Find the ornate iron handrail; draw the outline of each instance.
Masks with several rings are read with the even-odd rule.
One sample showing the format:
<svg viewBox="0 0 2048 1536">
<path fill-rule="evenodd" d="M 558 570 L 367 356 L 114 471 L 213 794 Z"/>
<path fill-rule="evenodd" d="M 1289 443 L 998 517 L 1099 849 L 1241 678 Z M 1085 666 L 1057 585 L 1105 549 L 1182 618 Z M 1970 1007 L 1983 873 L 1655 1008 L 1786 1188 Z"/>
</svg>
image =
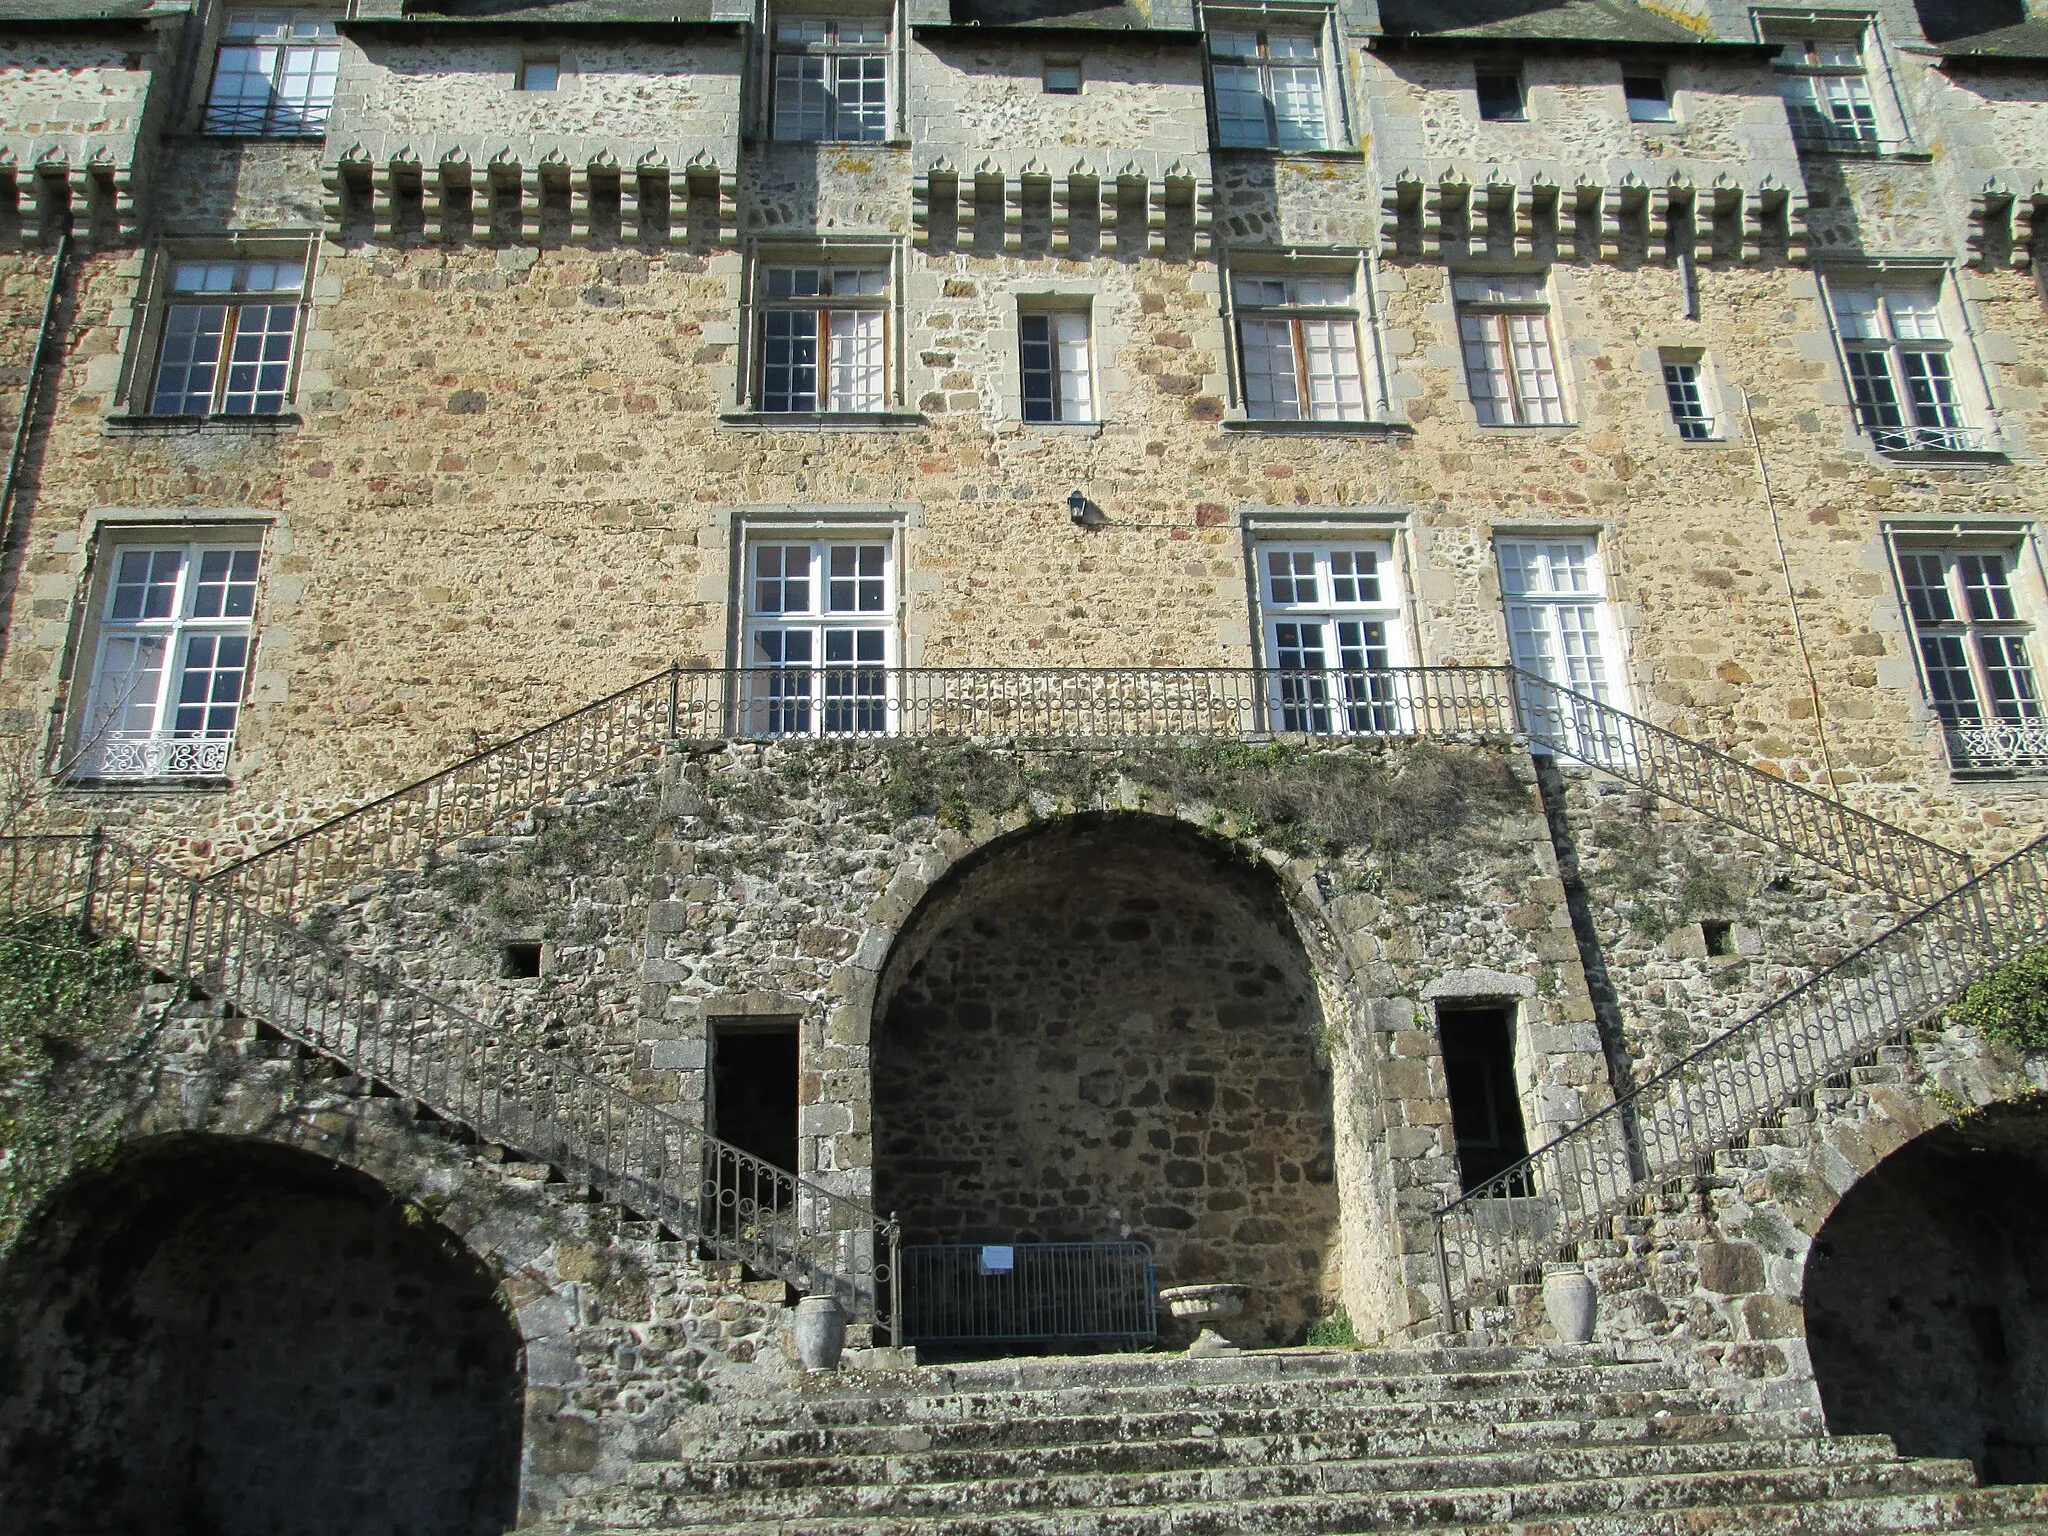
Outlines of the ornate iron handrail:
<svg viewBox="0 0 2048 1536">
<path fill-rule="evenodd" d="M 1669 731 L 1590 696 L 1518 668 L 1514 670 L 1520 728 L 1533 745 L 1578 759 L 1692 810 L 1750 833 L 1919 906 L 1969 880 L 1970 858 L 1811 789 L 1761 771 L 1716 748 Z"/>
<path fill-rule="evenodd" d="M 536 1046 L 510 1040 L 479 1017 L 337 950 L 199 880 L 110 839 L 95 837 L 0 837 L 0 908 L 75 912 L 84 929 L 129 939 L 145 963 L 229 1001 L 270 1028 L 437 1112 L 598 1190 L 608 1198 L 808 1292 L 836 1295 L 852 1319 L 900 1331 L 894 1283 L 898 1229 L 859 1200 L 815 1181 L 774 1167 Z"/>
<path fill-rule="evenodd" d="M 1461 667 L 1299 671 L 1243 668 L 1008 669 L 848 668 L 667 670 L 219 869 L 205 877 L 264 912 L 288 916 L 371 872 L 405 864 L 458 838 L 496 831 L 678 739 L 885 739 L 897 737 L 1091 740 L 1244 736 L 1274 730 L 1326 735 L 1461 737 L 1515 732 L 1514 702 L 1500 667 Z"/>
<path fill-rule="evenodd" d="M 292 916 L 334 890 L 459 838 L 495 832 L 681 738 L 883 739 L 901 736 L 1081 740 L 1238 737 L 1281 732 L 1318 736 L 1463 737 L 1524 733 L 1534 745 L 1594 764 L 1645 789 L 1918 904 L 1968 878 L 1968 860 L 1904 830 L 1532 673 L 1501 667 L 1342 669 L 950 669 L 858 668 L 687 670 L 673 667 L 212 872 L 206 878 L 266 913 Z"/>
<path fill-rule="evenodd" d="M 1956 997 L 1973 978 L 2048 938 L 2048 838 L 2043 838 L 1934 901 L 1497 1175 L 1437 1210 L 1435 1235 L 1441 1314 L 1448 1324 L 1479 1297 L 1540 1269 L 1661 1184 L 1672 1179 Z"/>
</svg>

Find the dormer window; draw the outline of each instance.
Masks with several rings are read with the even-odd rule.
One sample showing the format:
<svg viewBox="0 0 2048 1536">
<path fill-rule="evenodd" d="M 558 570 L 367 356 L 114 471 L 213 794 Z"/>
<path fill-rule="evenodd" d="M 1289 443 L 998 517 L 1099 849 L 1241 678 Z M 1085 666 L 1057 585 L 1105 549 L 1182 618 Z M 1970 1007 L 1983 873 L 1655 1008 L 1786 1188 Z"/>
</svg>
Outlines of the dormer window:
<svg viewBox="0 0 2048 1536">
<path fill-rule="evenodd" d="M 1319 41 L 1313 32 L 1250 29 L 1211 32 L 1209 42 L 1219 144 L 1224 146 L 1294 150 L 1326 148 L 1329 142 Z"/>
<path fill-rule="evenodd" d="M 774 137 L 781 140 L 880 142 L 888 137 L 888 28 L 883 21 L 798 16 L 777 22 L 774 52 Z"/>
</svg>

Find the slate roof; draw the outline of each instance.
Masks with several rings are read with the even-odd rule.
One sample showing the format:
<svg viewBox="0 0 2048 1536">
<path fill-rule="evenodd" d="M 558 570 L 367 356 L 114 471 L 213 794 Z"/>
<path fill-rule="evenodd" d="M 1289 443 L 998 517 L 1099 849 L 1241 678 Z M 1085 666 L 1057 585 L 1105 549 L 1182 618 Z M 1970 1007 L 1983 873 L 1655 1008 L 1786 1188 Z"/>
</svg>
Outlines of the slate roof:
<svg viewBox="0 0 2048 1536">
<path fill-rule="evenodd" d="M 1564 40 L 1689 45 L 1708 40 L 1702 35 L 1649 10 L 1631 0 L 1381 0 L 1382 31 L 1391 39 L 1411 34 L 1464 36 L 1505 40 Z"/>
<path fill-rule="evenodd" d="M 0 0 L 0 26 L 33 26 L 44 31 L 74 27 L 94 30 L 133 27 L 149 20 L 150 0 Z"/>
<path fill-rule="evenodd" d="M 405 21 L 488 24 L 521 23 L 542 25 L 649 24 L 708 21 L 711 16 L 710 0 L 420 0 L 406 5 L 402 14 Z"/>
<path fill-rule="evenodd" d="M 1099 0 L 951 0 L 949 28 L 977 27 L 1045 31 L 1123 32 L 1176 32 L 1188 30 L 1185 22 L 1162 25 L 1153 8 L 1128 0 L 1120 4 L 1104 4 Z M 928 23 L 918 30 L 932 30 Z"/>
</svg>

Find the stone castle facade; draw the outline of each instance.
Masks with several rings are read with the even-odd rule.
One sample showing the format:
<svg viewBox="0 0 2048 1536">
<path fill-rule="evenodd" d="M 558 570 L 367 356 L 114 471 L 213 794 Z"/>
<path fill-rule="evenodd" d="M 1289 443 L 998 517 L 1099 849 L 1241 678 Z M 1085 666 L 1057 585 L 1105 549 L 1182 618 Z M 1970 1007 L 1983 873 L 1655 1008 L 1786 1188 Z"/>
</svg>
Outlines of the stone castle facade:
<svg viewBox="0 0 2048 1536">
<path fill-rule="evenodd" d="M 919 1254 L 1142 1243 L 1161 1283 L 1250 1286 L 1232 1337 L 1256 1350 L 1330 1337 L 1525 1353 L 1413 1369 L 1545 1370 L 1544 1265 L 1580 1264 L 1600 1290 L 1593 1375 L 1553 1390 L 1592 1418 L 1638 1367 L 1708 1417 L 1893 1436 L 2002 1484 L 2048 1481 L 2048 1340 L 2025 1278 L 2048 1239 L 1949 1168 L 1965 1141 L 2021 1190 L 2048 1178 L 2032 1102 L 2048 1064 L 1952 1022 L 1955 995 L 2048 933 L 2029 884 L 2047 820 L 2048 488 L 2048 20 L 2026 3 L 1409 5 L 1402 0 L 1070 7 L 999 0 L 649 12 L 610 0 L 291 8 L 15 0 L 0 9 L 0 340 L 19 427 L 1 506 L 0 780 L 13 839 L 98 833 L 54 886 L 167 979 L 143 1003 L 151 1064 L 112 1109 L 121 1151 L 54 1181 L 0 1281 L 21 1323 L 0 1429 L 109 1457 L 179 1414 L 125 1384 L 174 1377 L 217 1251 L 257 1254 L 212 1315 L 376 1269 L 263 1231 L 387 1233 L 364 1211 L 392 1195 L 451 1246 L 391 1262 L 422 1303 L 372 1349 L 375 1405 L 415 1404 L 419 1340 L 464 1337 L 463 1419 L 381 1420 L 367 1456 L 489 1463 L 473 1487 L 417 1472 L 422 1529 L 685 1527 L 697 1509 L 646 1466 L 771 1455 L 733 1425 L 791 1438 L 853 1422 L 794 1381 L 794 1296 L 845 1285 L 868 1405 L 936 1401 L 901 1310 Z M 198 1493 L 260 1529 L 283 1465 L 347 1482 L 309 1433 Z M 131 1289 L 92 1265 L 195 1183 L 219 1185 Z M 42 1473 L 5 1486 L 50 1529 L 77 1529 L 88 1484 Z M 1955 1373 L 1891 1381 L 1869 1342 L 1891 1329 Z M 83 1344 L 56 1319 L 82 1287 L 122 1350 Z M 255 1367 L 221 1390 L 251 1420 L 286 1410 Z M 151 1476 L 231 1434 L 153 1440 Z M 516 1320 L 499 1340 L 465 1284 Z"/>
</svg>

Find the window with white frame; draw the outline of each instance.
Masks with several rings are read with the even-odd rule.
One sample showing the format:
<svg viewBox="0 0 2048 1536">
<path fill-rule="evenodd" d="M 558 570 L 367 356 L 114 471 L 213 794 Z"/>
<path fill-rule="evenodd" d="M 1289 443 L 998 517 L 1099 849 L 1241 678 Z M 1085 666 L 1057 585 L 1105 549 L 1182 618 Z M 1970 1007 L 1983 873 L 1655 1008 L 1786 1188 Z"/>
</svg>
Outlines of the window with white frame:
<svg viewBox="0 0 2048 1536">
<path fill-rule="evenodd" d="M 897 647 L 897 604 L 893 546 L 886 537 L 798 540 L 763 533 L 746 548 L 743 645 L 750 731 L 767 735 L 876 735 L 890 732 Z"/>
<path fill-rule="evenodd" d="M 1764 38 L 1782 45 L 1776 64 L 1796 138 L 1822 148 L 1875 149 L 1881 144 L 1877 108 L 1865 60 L 1865 26 L 1858 20 L 1816 27 L 1809 19 L 1764 20 Z"/>
<path fill-rule="evenodd" d="M 206 134 L 243 136 L 316 137 L 324 135 L 338 76 L 340 54 L 334 16 L 315 12 L 230 12 L 223 25 L 211 87 L 203 119 Z"/>
<path fill-rule="evenodd" d="M 759 405 L 767 412 L 860 412 L 885 410 L 887 403 L 887 268 L 881 265 L 837 266 L 770 265 L 762 269 L 760 330 Z"/>
<path fill-rule="evenodd" d="M 1718 437 L 1718 427 L 1703 361 L 1696 356 L 1675 356 L 1667 354 L 1660 359 L 1666 399 L 1672 420 L 1681 438 L 1687 441 L 1709 441 Z"/>
<path fill-rule="evenodd" d="M 72 746 L 73 773 L 90 778 L 220 777 L 226 770 L 251 665 L 259 550 L 251 533 L 245 543 L 122 542 L 112 545 L 107 577 L 97 597 L 90 682 Z"/>
<path fill-rule="evenodd" d="M 1367 416 L 1361 364 L 1360 329 L 1353 278 L 1348 274 L 1242 275 L 1233 276 L 1232 289 L 1247 415 L 1256 420 L 1364 420 Z"/>
<path fill-rule="evenodd" d="M 833 141 L 882 141 L 888 137 L 888 27 L 884 20 L 797 17 L 779 20 L 775 28 L 773 107 L 774 138 L 784 140 Z"/>
<path fill-rule="evenodd" d="M 1083 309 L 1063 309 L 1019 313 L 1019 337 L 1023 420 L 1046 422 L 1090 422 L 1096 420 L 1091 363 L 1090 313 Z"/>
<path fill-rule="evenodd" d="M 1623 81 L 1625 105 L 1631 122 L 1668 123 L 1674 120 L 1673 107 L 1667 78 L 1661 73 L 1626 74 Z"/>
<path fill-rule="evenodd" d="M 165 297 L 149 394 L 148 415 L 172 416 L 276 414 L 285 410 L 289 401 L 305 271 L 304 258 L 285 260 L 173 260 L 168 263 Z"/>
<path fill-rule="evenodd" d="M 1409 665 L 1392 541 L 1362 538 L 1335 542 L 1260 543 L 1256 548 L 1260 603 L 1270 680 L 1268 704 L 1275 729 L 1319 735 L 1395 733 L 1409 728 L 1398 668 Z"/>
<path fill-rule="evenodd" d="M 1530 678 L 1520 681 L 1523 709 L 1534 743 L 1556 742 L 1577 755 L 1611 756 L 1619 748 L 1598 707 L 1601 703 L 1623 707 L 1619 636 L 1607 598 L 1604 572 L 1595 540 L 1589 537 L 1500 537 L 1496 547 L 1512 663 Z M 1545 682 L 1570 691 L 1569 696 L 1544 686 Z"/>
<path fill-rule="evenodd" d="M 1978 438 L 1967 422 L 1952 357 L 1953 346 L 1943 314 L 1938 280 L 1887 279 L 1866 283 L 1829 283 L 1829 294 L 1858 423 L 1879 450 L 1889 452 L 1950 452 L 1970 449 Z"/>
<path fill-rule="evenodd" d="M 1453 286 L 1462 352 L 1472 401 L 1481 425 L 1553 425 L 1566 423 L 1565 403 L 1553 345 L 1545 280 L 1538 276 L 1473 275 L 1454 278 Z"/>
<path fill-rule="evenodd" d="M 1211 31 L 1208 39 L 1219 142 L 1226 147 L 1276 148 L 1283 150 L 1322 149 L 1329 144 L 1319 40 L 1317 32 L 1245 28 Z"/>
<path fill-rule="evenodd" d="M 2018 547 L 1942 546 L 1902 542 L 1895 551 L 1927 696 L 1944 729 L 1953 765 L 1960 769 L 2048 768 L 2048 729 L 2031 654 L 2031 627 L 2017 591 Z"/>
</svg>

